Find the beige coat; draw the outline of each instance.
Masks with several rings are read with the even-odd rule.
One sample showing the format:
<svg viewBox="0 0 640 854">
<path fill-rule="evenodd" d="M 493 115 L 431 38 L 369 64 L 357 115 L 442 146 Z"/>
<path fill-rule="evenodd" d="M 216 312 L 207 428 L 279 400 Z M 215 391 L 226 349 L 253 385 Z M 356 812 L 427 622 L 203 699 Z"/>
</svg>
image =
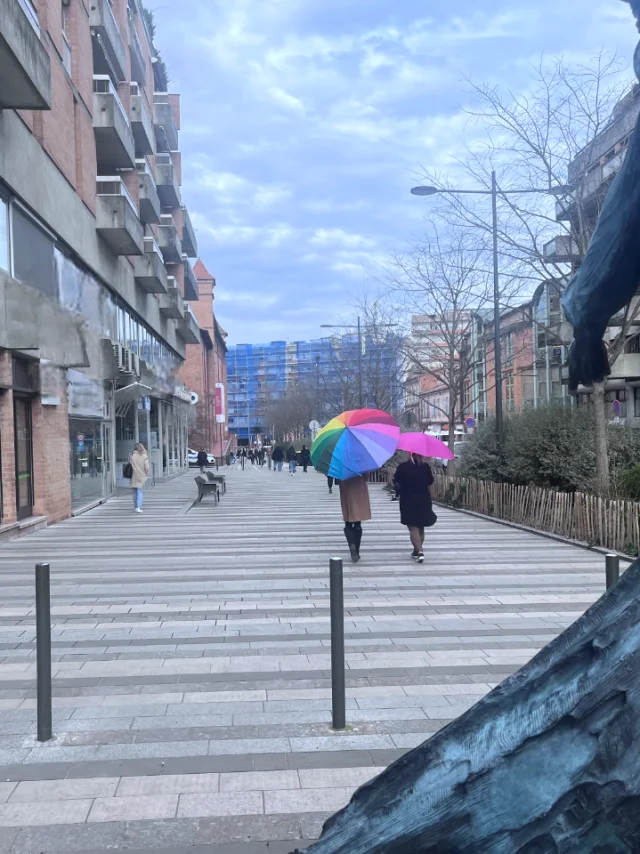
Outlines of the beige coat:
<svg viewBox="0 0 640 854">
<path fill-rule="evenodd" d="M 339 484 L 343 518 L 345 522 L 359 522 L 371 520 L 371 511 L 368 487 L 365 477 L 358 476 L 341 482 Z"/>
<path fill-rule="evenodd" d="M 146 452 L 141 453 L 134 450 L 130 456 L 129 459 L 133 469 L 133 474 L 130 480 L 130 488 L 144 488 L 149 474 L 149 461 Z"/>
</svg>

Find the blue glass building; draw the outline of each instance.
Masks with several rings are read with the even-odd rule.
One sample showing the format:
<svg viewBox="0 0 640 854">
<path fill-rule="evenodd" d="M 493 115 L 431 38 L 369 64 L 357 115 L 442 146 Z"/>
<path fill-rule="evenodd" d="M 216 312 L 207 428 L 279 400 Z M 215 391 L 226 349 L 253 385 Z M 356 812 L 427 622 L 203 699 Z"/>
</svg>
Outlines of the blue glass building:
<svg viewBox="0 0 640 854">
<path fill-rule="evenodd" d="M 397 336 L 385 335 L 381 341 L 365 331 L 362 338 L 362 359 L 358 359 L 358 337 L 354 334 L 297 342 L 274 341 L 268 344 L 242 344 L 229 346 L 227 358 L 229 413 L 229 430 L 236 433 L 240 444 L 245 444 L 259 433 L 269 433 L 264 417 L 271 404 L 297 385 L 304 385 L 315 394 L 323 423 L 346 409 L 357 408 L 359 404 L 360 371 L 364 405 L 383 409 L 398 415 L 403 407 L 403 372 L 401 343 Z"/>
</svg>

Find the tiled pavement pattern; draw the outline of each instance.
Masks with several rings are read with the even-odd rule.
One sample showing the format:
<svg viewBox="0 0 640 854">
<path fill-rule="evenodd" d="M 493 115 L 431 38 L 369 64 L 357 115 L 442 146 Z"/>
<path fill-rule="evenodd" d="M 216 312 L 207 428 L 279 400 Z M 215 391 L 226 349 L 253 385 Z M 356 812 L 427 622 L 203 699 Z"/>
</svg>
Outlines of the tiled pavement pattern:
<svg viewBox="0 0 640 854">
<path fill-rule="evenodd" d="M 345 567 L 349 731 L 336 735 L 330 728 L 328 558 L 345 552 L 338 495 L 328 496 L 325 479 L 311 472 L 294 476 L 250 468 L 229 473 L 229 490 L 218 508 L 209 501 L 186 513 L 196 488 L 191 475 L 147 491 L 144 516 L 133 515 L 128 496 L 0 549 L 0 851 L 15 854 L 70 852 L 103 854 L 114 849 L 159 854 L 279 854 L 317 837 L 326 816 L 345 804 L 356 787 L 458 715 L 573 621 L 603 590 L 603 559 L 586 551 L 443 509 L 437 526 L 428 532 L 425 565 L 410 562 L 408 536 L 398 521 L 398 509 L 378 486 L 370 486 L 375 520 L 365 526 L 362 563 Z M 42 746 L 35 743 L 33 567 L 37 560 L 51 561 L 54 625 L 55 741 Z"/>
</svg>

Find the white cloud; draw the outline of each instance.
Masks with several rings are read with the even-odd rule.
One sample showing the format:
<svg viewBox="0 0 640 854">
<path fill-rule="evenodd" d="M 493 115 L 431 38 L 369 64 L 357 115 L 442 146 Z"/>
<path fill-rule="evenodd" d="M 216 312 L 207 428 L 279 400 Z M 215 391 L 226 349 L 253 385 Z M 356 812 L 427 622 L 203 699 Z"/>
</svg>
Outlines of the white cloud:
<svg viewBox="0 0 640 854">
<path fill-rule="evenodd" d="M 371 247 L 375 246 L 375 241 L 362 235 L 358 234 L 349 233 L 342 229 L 338 228 L 318 228 L 309 241 L 312 245 L 323 246 L 364 247 Z"/>
</svg>

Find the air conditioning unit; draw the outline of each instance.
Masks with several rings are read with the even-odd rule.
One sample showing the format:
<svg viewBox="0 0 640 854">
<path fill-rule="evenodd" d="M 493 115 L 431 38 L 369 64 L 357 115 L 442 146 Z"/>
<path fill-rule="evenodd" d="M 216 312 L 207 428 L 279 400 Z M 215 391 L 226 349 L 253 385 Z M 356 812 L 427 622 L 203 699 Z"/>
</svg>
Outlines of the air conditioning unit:
<svg viewBox="0 0 640 854">
<path fill-rule="evenodd" d="M 118 370 L 124 370 L 124 347 L 120 344 L 114 344 L 113 346 L 115 359 L 117 364 Z"/>
<path fill-rule="evenodd" d="M 127 348 L 123 348 L 123 366 L 121 370 L 126 373 L 132 373 L 133 367 L 132 368 L 133 355 L 132 351 Z"/>
<path fill-rule="evenodd" d="M 139 355 L 131 353 L 132 369 L 133 373 L 137 376 L 141 375 L 140 374 L 140 359 Z"/>
</svg>

